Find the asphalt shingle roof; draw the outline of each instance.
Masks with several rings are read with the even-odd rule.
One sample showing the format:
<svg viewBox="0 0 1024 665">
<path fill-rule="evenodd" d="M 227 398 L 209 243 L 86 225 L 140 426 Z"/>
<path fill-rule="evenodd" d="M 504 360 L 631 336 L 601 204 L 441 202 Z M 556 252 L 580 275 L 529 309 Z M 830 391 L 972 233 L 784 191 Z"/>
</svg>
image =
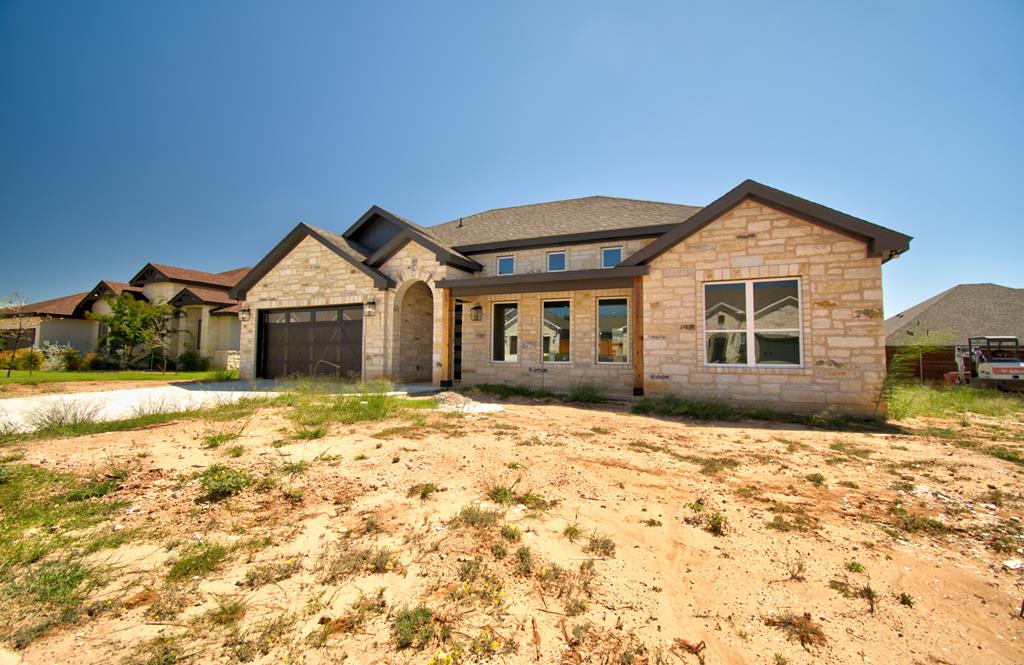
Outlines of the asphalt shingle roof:
<svg viewBox="0 0 1024 665">
<path fill-rule="evenodd" d="M 950 345 L 966 343 L 968 336 L 1016 336 L 1024 341 L 1024 290 L 987 283 L 958 285 L 885 320 L 886 346 L 906 346 L 921 340 L 927 334 L 940 338 L 948 337 Z"/>
<path fill-rule="evenodd" d="M 582 198 L 490 210 L 423 229 L 447 245 L 456 248 L 477 244 L 529 239 L 589 232 L 658 226 L 683 222 L 700 210 L 699 206 L 694 206 L 600 196 Z"/>
<path fill-rule="evenodd" d="M 21 309 L 21 313 L 26 316 L 73 316 L 77 305 L 89 292 L 84 292 L 27 304 Z M 0 312 L 0 316 L 15 316 L 16 312 L 10 310 L 13 308 L 2 308 Z"/>
<path fill-rule="evenodd" d="M 200 283 L 217 287 L 230 288 L 234 287 L 238 282 L 250 269 L 246 267 L 233 270 L 218 274 L 161 264 L 151 263 L 151 265 L 171 280 L 179 280 L 187 282 Z"/>
</svg>

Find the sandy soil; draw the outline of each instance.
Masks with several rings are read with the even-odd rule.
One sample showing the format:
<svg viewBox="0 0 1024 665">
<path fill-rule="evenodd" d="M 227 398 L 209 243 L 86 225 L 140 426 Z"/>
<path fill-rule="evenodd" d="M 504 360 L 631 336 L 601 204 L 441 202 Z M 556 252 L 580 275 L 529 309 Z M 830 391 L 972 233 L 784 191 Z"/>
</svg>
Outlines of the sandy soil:
<svg viewBox="0 0 1024 665">
<path fill-rule="evenodd" d="M 114 458 L 134 467 L 115 495 L 130 506 L 105 528 L 140 528 L 149 536 L 91 556 L 115 572 L 94 598 L 110 608 L 35 641 L 21 655 L 27 663 L 146 662 L 140 645 L 156 638 L 177 636 L 179 655 L 199 662 L 428 663 L 442 650 L 436 638 L 421 648 L 396 649 L 390 623 L 397 610 L 422 602 L 434 610 L 436 628 L 464 646 L 463 662 L 530 663 L 1024 663 L 1021 573 L 1002 565 L 1019 554 L 990 548 L 992 535 L 1019 525 L 1024 485 L 1021 467 L 943 439 L 895 433 L 846 433 L 758 423 L 699 424 L 634 416 L 617 407 L 581 408 L 551 403 L 507 403 L 504 412 L 455 416 L 432 412 L 423 426 L 400 420 L 333 427 L 323 440 L 289 440 L 293 426 L 280 410 L 263 410 L 249 421 L 238 441 L 205 449 L 203 437 L 239 424 L 188 421 L 132 432 L 33 443 L 25 447 L 27 462 L 79 474 L 101 471 Z M 283 478 L 274 489 L 251 488 L 221 503 L 199 503 L 195 472 L 216 463 Z M 206 577 L 169 585 L 165 573 L 185 543 L 199 541 L 241 544 L 220 568 Z M 803 646 L 769 621 L 786 611 L 808 615 L 824 634 L 824 644 Z M 342 554 L 383 547 L 391 551 L 382 572 L 337 573 Z M 497 484 L 558 502 L 547 510 L 495 504 L 486 493 Z M 467 504 L 501 513 L 497 525 L 477 530 L 452 521 Z M 929 516 L 951 527 L 948 533 L 911 532 L 892 508 L 897 501 L 913 516 Z M 244 617 L 218 626 L 206 614 L 223 598 L 244 598 Z M 292 565 L 274 582 L 248 584 L 246 574 L 268 564 Z M 1009 438 L 1024 429 L 1019 421 L 974 420 L 987 437 L 1000 426 Z M 586 550 L 593 535 L 610 537 L 615 554 L 602 557 Z M 433 482 L 440 490 L 424 500 L 406 495 L 412 485 Z M 510 543 L 498 532 L 502 524 L 516 525 L 522 541 Z M 517 549 L 530 547 L 532 572 L 521 570 Z M 711 514 L 726 517 L 723 535 L 709 533 Z M 363 622 L 353 618 L 353 602 L 370 598 Z M 295 473 L 282 473 L 284 465 L 304 460 L 311 464 Z M 224 454 L 229 445 L 245 446 L 238 459 Z M 988 502 L 992 488 L 1002 491 L 1001 507 Z M 576 523 L 581 533 L 573 542 L 562 533 Z M 862 592 L 865 586 L 874 591 L 874 609 Z M 900 594 L 909 594 L 914 606 L 901 605 Z M 806 477 L 818 473 L 825 477 L 820 486 Z"/>
</svg>

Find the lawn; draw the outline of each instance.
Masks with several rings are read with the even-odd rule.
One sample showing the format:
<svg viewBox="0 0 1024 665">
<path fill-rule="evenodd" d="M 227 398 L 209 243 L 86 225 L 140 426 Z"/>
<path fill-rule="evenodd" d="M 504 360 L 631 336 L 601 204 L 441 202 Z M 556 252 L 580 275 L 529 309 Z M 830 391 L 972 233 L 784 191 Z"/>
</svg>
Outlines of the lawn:
<svg viewBox="0 0 1024 665">
<path fill-rule="evenodd" d="M 26 370 L 12 370 L 9 378 L 6 370 L 1 370 L 0 375 L 0 385 L 7 384 L 33 384 L 90 381 L 202 381 L 226 378 L 221 371 L 178 372 L 138 371 L 34 371 L 30 373 Z"/>
</svg>

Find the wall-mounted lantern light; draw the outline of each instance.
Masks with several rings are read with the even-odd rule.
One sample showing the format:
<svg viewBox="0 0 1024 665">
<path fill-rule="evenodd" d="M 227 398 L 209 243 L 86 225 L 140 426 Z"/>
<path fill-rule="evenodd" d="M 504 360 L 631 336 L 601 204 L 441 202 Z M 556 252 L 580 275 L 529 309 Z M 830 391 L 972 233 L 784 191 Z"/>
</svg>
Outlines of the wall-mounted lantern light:
<svg viewBox="0 0 1024 665">
<path fill-rule="evenodd" d="M 370 297 L 365 304 L 365 316 L 374 316 L 376 312 L 376 303 L 374 298 Z"/>
<path fill-rule="evenodd" d="M 482 312 L 483 310 L 481 305 L 477 304 L 471 308 L 471 320 L 476 321 L 482 321 Z"/>
<path fill-rule="evenodd" d="M 248 322 L 250 318 L 251 312 L 249 308 L 243 307 L 239 312 L 239 322 Z"/>
</svg>

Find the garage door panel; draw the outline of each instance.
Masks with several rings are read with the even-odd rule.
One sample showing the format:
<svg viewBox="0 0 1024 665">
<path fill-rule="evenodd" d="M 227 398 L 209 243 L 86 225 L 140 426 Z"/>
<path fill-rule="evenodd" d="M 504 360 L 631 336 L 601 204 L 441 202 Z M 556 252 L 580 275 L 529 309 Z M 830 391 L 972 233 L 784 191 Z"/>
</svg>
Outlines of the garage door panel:
<svg viewBox="0 0 1024 665">
<path fill-rule="evenodd" d="M 260 353 L 262 360 L 261 377 L 276 378 L 298 376 L 317 376 L 343 378 L 360 377 L 362 352 L 362 307 L 357 305 L 295 310 L 279 310 L 263 313 Z"/>
</svg>

